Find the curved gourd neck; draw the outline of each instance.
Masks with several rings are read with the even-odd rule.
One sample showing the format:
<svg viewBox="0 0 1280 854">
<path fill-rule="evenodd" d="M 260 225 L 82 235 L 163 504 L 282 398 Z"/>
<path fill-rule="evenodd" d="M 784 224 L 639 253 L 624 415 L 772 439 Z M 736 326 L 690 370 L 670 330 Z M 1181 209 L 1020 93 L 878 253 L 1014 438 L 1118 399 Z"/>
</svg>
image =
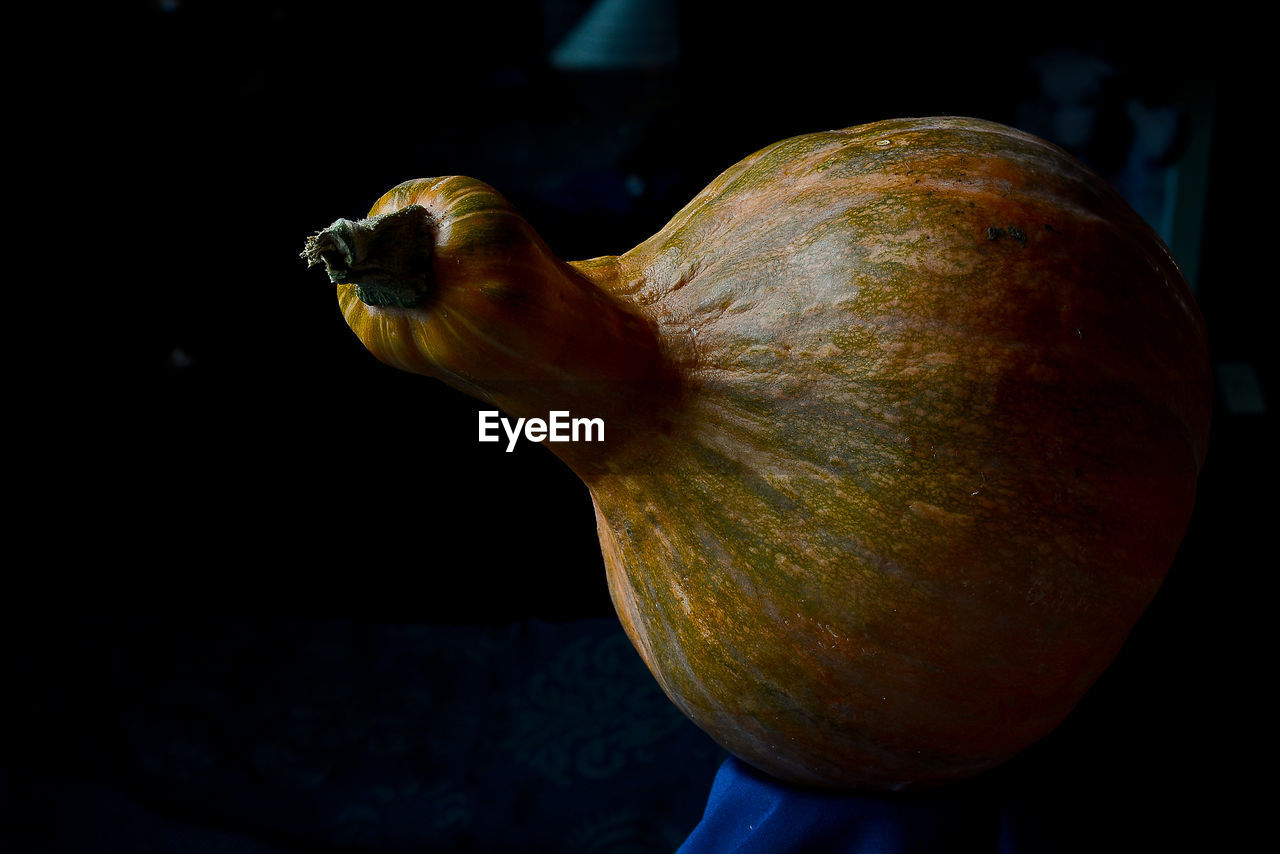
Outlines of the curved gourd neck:
<svg viewBox="0 0 1280 854">
<path fill-rule="evenodd" d="M 547 419 L 554 411 L 604 422 L 604 441 L 548 444 L 583 478 L 619 467 L 622 449 L 653 426 L 680 396 L 677 373 L 651 319 L 612 293 L 617 266 L 602 258 L 572 266 L 558 258 L 507 200 L 486 184 L 467 177 L 410 182 L 394 189 L 377 202 L 365 220 L 339 220 L 310 239 L 303 254 L 310 264 L 324 264 L 336 286 L 343 316 L 365 346 L 381 361 L 402 369 L 437 378 L 516 419 Z"/>
</svg>

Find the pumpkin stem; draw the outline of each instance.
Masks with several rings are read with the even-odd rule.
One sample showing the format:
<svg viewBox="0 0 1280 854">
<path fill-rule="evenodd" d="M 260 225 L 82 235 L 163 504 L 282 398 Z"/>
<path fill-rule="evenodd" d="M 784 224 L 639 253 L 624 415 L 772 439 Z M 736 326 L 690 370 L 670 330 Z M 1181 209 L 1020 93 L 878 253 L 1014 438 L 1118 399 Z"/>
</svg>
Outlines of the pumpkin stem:
<svg viewBox="0 0 1280 854">
<path fill-rule="evenodd" d="M 324 263 L 331 280 L 336 284 L 354 285 L 358 298 L 367 305 L 409 308 L 422 304 L 433 290 L 434 276 L 431 263 L 434 247 L 434 218 L 421 205 L 411 205 L 396 211 L 356 221 L 340 219 L 308 239 L 301 256 L 311 266 Z"/>
</svg>

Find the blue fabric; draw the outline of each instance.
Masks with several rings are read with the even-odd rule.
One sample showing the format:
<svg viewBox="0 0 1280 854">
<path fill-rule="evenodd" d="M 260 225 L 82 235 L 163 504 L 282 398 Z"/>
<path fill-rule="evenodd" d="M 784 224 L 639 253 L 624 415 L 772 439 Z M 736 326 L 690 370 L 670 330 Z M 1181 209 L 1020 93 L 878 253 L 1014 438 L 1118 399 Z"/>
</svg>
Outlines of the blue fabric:
<svg viewBox="0 0 1280 854">
<path fill-rule="evenodd" d="M 875 796 L 832 793 L 790 786 L 760 772 L 734 757 L 723 762 L 713 783 L 703 817 L 677 854 L 895 854 L 975 852 L 990 854 L 1015 854 L 1003 829 L 1002 813 L 994 802 L 941 788 L 934 793 Z"/>
</svg>

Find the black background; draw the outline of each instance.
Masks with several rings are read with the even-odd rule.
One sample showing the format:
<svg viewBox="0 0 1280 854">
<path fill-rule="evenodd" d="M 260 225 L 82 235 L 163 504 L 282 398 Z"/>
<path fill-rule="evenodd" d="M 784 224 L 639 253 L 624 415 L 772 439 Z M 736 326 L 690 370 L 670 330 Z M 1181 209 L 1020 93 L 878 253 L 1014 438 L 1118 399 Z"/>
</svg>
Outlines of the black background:
<svg viewBox="0 0 1280 854">
<path fill-rule="evenodd" d="M 57 200 L 82 204 L 101 239 L 78 313 L 93 326 L 70 371 L 34 387 L 82 394 L 49 428 L 54 447 L 31 458 L 43 474 L 23 484 L 24 531 L 40 554 L 10 581 L 8 632 L 40 637 L 54 620 L 67 647 L 107 641 L 140 614 L 227 614 L 469 624 L 610 614 L 587 490 L 545 449 L 522 443 L 513 454 L 475 441 L 475 403 L 438 383 L 385 368 L 366 353 L 342 323 L 326 278 L 297 258 L 305 236 L 339 217 L 360 217 L 387 188 L 411 178 L 460 173 L 484 179 L 505 193 L 563 258 L 622 252 L 656 231 L 693 194 L 738 158 L 784 136 L 904 115 L 964 114 L 1004 121 L 1050 137 L 1036 63 L 1062 53 L 1101 59 L 1113 72 L 1089 103 L 1095 127 L 1074 152 L 1108 178 L 1120 175 L 1134 139 L 1128 104 L 1180 105 L 1187 91 L 1210 92 L 1214 109 L 1197 287 L 1217 362 L 1249 362 L 1274 401 L 1264 295 L 1274 284 L 1259 264 L 1271 241 L 1259 199 L 1270 179 L 1256 114 L 1261 62 L 1251 24 L 1230 6 L 1117 14 L 1114 4 L 958 4 L 943 14 L 909 4 L 680 4 L 677 61 L 654 68 L 602 71 L 556 69 L 548 58 L 589 4 L 583 0 L 507 3 L 174 2 L 98 10 L 75 81 L 53 84 L 53 95 L 84 99 L 73 134 L 58 137 Z M 1271 571 L 1259 534 L 1273 507 L 1254 487 L 1269 476 L 1273 415 L 1231 412 L 1220 398 L 1196 516 L 1171 576 L 1116 665 L 1061 730 L 1014 765 L 1069 814 L 1084 789 L 1132 839 L 1168 840 L 1236 833 L 1258 806 L 1248 774 L 1268 764 L 1260 691 Z M 56 324 L 42 323 L 42 337 L 58 339 Z"/>
</svg>

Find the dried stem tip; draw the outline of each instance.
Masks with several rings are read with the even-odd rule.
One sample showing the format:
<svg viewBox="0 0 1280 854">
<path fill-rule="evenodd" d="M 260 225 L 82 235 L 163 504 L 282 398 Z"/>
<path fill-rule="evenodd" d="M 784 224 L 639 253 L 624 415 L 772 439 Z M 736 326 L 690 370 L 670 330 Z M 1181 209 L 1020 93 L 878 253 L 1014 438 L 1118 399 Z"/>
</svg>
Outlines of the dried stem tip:
<svg viewBox="0 0 1280 854">
<path fill-rule="evenodd" d="M 354 285 L 358 297 L 368 305 L 406 308 L 421 305 L 431 293 L 434 281 L 431 261 L 434 249 L 434 220 L 423 206 L 413 205 L 395 211 L 356 221 L 340 219 L 308 239 L 301 256 L 311 266 L 324 264 L 333 283 Z"/>
</svg>

